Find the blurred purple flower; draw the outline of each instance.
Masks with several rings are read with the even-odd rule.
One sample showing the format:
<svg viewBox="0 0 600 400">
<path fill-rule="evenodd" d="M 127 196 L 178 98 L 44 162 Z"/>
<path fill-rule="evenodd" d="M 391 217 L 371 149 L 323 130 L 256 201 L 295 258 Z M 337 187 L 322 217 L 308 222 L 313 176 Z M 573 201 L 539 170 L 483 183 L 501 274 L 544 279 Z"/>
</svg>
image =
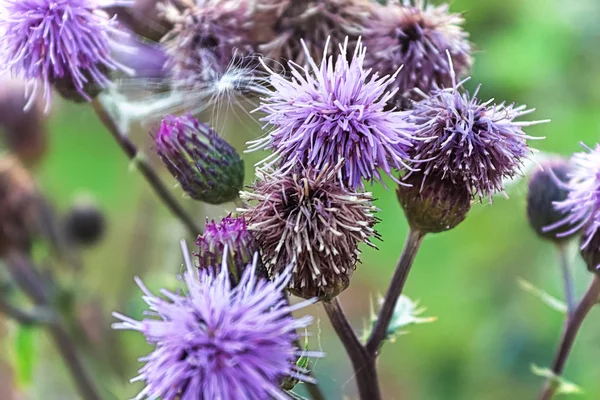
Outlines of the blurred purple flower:
<svg viewBox="0 0 600 400">
<path fill-rule="evenodd" d="M 197 273 L 188 258 L 184 282 L 188 293 L 175 293 L 161 289 L 162 298 L 151 293 L 140 280 L 136 280 L 144 294 L 143 298 L 149 307 L 149 315 L 156 316 L 139 321 L 114 312 L 121 322 L 113 324 L 113 328 L 140 331 L 155 349 L 141 360 L 145 363 L 135 381 L 143 381 L 146 385 L 135 399 L 155 398 L 188 400 L 205 399 L 289 399 L 279 385 L 284 378 L 291 376 L 302 381 L 310 381 L 307 371 L 295 365 L 298 355 L 321 356 L 321 353 L 301 352 L 295 344 L 298 338 L 297 329 L 305 329 L 313 320 L 309 315 L 295 320 L 291 313 L 314 302 L 309 300 L 290 306 L 283 292 L 290 278 L 289 269 L 271 281 L 255 277 L 255 264 L 244 272 L 238 285 L 233 287 L 230 282 L 225 259 L 220 273 L 215 274 L 208 270 Z"/>
<path fill-rule="evenodd" d="M 424 186 L 428 177 L 435 175 L 440 179 L 447 179 L 458 185 L 464 185 L 475 197 L 484 198 L 505 190 L 503 180 L 520 174 L 524 160 L 534 151 L 527 146 L 526 139 L 536 139 L 525 134 L 521 128 L 548 121 L 519 122 L 514 119 L 535 111 L 522 106 L 492 104 L 493 99 L 482 103 L 477 97 L 479 87 L 472 96 L 461 87 L 465 81 L 457 83 L 452 71 L 452 87 L 433 90 L 427 98 L 415 104 L 410 119 L 417 126 L 416 139 L 410 151 L 410 157 L 414 162 L 413 167 L 418 168 Z"/>
<path fill-rule="evenodd" d="M 163 120 L 159 130 L 155 137 L 156 151 L 173 176 L 178 180 L 183 190 L 193 199 L 206 202 L 210 204 L 221 204 L 235 199 L 243 186 L 244 176 L 244 164 L 236 150 L 220 136 L 209 126 L 200 122 L 191 115 L 177 116 L 167 115 Z"/>
<path fill-rule="evenodd" d="M 556 237 L 567 237 L 583 229 L 583 237 L 581 248 L 586 248 L 600 227 L 600 143 L 593 148 L 582 145 L 586 151 L 574 154 L 570 161 L 571 167 L 567 175 L 567 184 L 561 182 L 559 178 L 555 177 L 556 182 L 568 191 L 567 199 L 554 203 L 555 209 L 566 216 L 562 220 L 543 228 L 547 232 L 566 226 L 568 230 L 558 233 Z"/>
<path fill-rule="evenodd" d="M 198 0 L 187 2 L 183 8 L 170 3 L 162 5 L 167 20 L 173 24 L 173 29 L 166 34 L 162 40 L 166 47 L 169 58 L 166 64 L 166 70 L 170 72 L 175 86 L 190 90 L 197 88 L 205 89 L 207 82 L 216 82 L 234 65 L 243 66 L 245 62 L 251 60 L 248 56 L 254 53 L 252 34 L 254 8 L 250 0 Z M 257 58 L 253 57 L 257 65 Z"/>
<path fill-rule="evenodd" d="M 109 18 L 100 8 L 111 6 L 131 4 L 131 0 L 3 0 L 0 6 L 0 54 L 6 68 L 13 74 L 30 82 L 29 107 L 37 95 L 42 95 L 46 102 L 46 111 L 49 111 L 52 85 L 60 82 L 60 85 L 72 87 L 75 92 L 84 99 L 89 101 L 92 85 L 104 89 L 110 82 L 106 75 L 109 71 L 123 67 L 111 57 L 111 46 L 118 44 L 112 35 L 124 35 L 116 26 L 116 20 Z"/>
<path fill-rule="evenodd" d="M 418 99 L 418 94 L 409 92 L 416 88 L 427 94 L 432 90 L 439 87 L 447 87 L 452 84 L 450 67 L 446 53 L 451 55 L 456 73 L 460 77 L 467 73 L 472 63 L 471 46 L 468 40 L 468 33 L 463 30 L 461 26 L 464 21 L 461 15 L 450 13 L 447 4 L 437 6 L 430 4 L 425 5 L 423 0 L 406 1 L 395 0 L 386 5 L 376 7 L 373 17 L 368 20 L 363 35 L 364 44 L 368 49 L 365 65 L 382 74 L 392 74 L 403 66 L 402 73 L 398 74 L 393 86 L 398 88 L 396 100 L 405 107 L 409 104 L 407 98 Z"/>
<path fill-rule="evenodd" d="M 378 168 L 393 178 L 393 169 L 403 169 L 415 127 L 406 121 L 409 113 L 386 109 L 386 103 L 395 93 L 386 91 L 397 75 L 379 77 L 362 68 L 366 50 L 359 42 L 351 60 L 347 60 L 347 40 L 341 48 L 334 64 L 333 57 L 324 57 L 320 66 L 316 65 L 306 50 L 311 68 L 290 64 L 293 78 L 289 79 L 273 72 L 271 78 L 273 89 L 264 100 L 259 109 L 267 114 L 262 120 L 275 127 L 269 135 L 250 144 L 252 149 L 273 149 L 282 169 L 313 168 L 319 171 L 327 165 L 337 165 L 340 159 L 345 159 L 345 164 L 338 172 L 341 182 L 349 188 L 363 187 L 363 178 L 369 180 L 382 180 Z M 328 48 L 327 44 L 324 50 L 326 55 Z"/>
</svg>

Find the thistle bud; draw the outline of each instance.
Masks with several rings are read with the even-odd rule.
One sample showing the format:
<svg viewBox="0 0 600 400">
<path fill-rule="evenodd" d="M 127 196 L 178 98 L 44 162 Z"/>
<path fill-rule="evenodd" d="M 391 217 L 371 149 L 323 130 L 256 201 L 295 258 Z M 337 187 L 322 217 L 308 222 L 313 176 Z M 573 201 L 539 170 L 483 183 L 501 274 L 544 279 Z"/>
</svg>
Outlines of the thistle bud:
<svg viewBox="0 0 600 400">
<path fill-rule="evenodd" d="M 210 267 L 219 268 L 222 264 L 224 255 L 227 255 L 227 264 L 229 269 L 231 282 L 237 284 L 244 271 L 248 266 L 253 264 L 253 260 L 255 253 L 259 253 L 259 247 L 254 237 L 247 229 L 244 217 L 234 218 L 229 215 L 223 219 L 220 223 L 211 222 L 207 222 L 205 234 L 198 236 L 197 243 L 199 250 L 197 254 L 199 269 L 205 269 Z M 269 277 L 263 264 L 259 254 L 257 258 L 256 271 L 256 275 L 265 278 Z"/>
<path fill-rule="evenodd" d="M 600 231 L 596 231 L 591 238 L 587 237 L 584 234 L 581 238 L 581 245 L 580 254 L 583 260 L 584 260 L 589 271 L 593 273 L 600 274 Z"/>
<path fill-rule="evenodd" d="M 244 164 L 236 150 L 207 125 L 200 122 L 190 115 L 177 117 L 169 115 L 163 119 L 161 127 L 155 139 L 158 154 L 171 173 L 179 182 L 183 190 L 194 199 L 211 204 L 221 204 L 235 199 L 243 186 L 244 176 Z"/>
<path fill-rule="evenodd" d="M 39 202 L 39 196 L 34 181 L 16 157 L 5 156 L 0 159 L 0 257 L 12 248 L 25 249 L 29 246 L 32 234 L 38 230 Z"/>
<path fill-rule="evenodd" d="M 452 229 L 464 220 L 471 206 L 471 193 L 468 187 L 457 185 L 447 179 L 441 179 L 429 175 L 425 181 L 421 174 L 412 174 L 404 179 L 404 183 L 411 186 L 398 185 L 396 192 L 398 200 L 403 208 L 410 227 L 422 233 L 438 233 Z"/>
<path fill-rule="evenodd" d="M 556 209 L 554 202 L 564 201 L 568 196 L 568 190 L 565 183 L 568 181 L 569 163 L 565 160 L 557 158 L 542 163 L 539 168 L 532 175 L 529 181 L 528 187 L 527 204 L 527 215 L 529 223 L 533 230 L 541 237 L 558 243 L 569 239 L 578 234 L 578 231 L 566 236 L 562 235 L 563 232 L 568 232 L 574 227 L 570 224 L 566 224 L 551 230 L 545 229 L 547 227 L 556 224 L 565 218 L 564 213 Z M 564 182 L 563 186 L 560 182 Z"/>
<path fill-rule="evenodd" d="M 47 144 L 46 119 L 43 110 L 44 105 L 42 100 L 38 98 L 26 111 L 27 102 L 26 93 L 27 88 L 25 81 L 1 79 L 0 84 L 0 129 L 3 133 L 2 141 L 11 152 L 18 156 L 20 160 L 27 164 L 35 163 L 46 153 Z"/>
<path fill-rule="evenodd" d="M 75 204 L 70 209 L 64 221 L 65 230 L 70 240 L 80 245 L 92 245 L 99 241 L 102 237 L 105 231 L 106 222 L 103 214 L 93 200 L 89 198 L 81 198 L 76 200 Z"/>
</svg>

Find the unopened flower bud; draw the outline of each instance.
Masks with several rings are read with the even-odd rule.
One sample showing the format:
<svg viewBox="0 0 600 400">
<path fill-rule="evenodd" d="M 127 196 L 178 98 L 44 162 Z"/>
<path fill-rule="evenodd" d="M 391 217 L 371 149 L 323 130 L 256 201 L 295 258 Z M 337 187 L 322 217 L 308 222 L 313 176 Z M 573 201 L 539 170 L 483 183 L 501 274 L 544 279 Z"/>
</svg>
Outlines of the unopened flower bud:
<svg viewBox="0 0 600 400">
<path fill-rule="evenodd" d="M 448 179 L 439 179 L 434 176 L 428 176 L 426 180 L 417 172 L 404 179 L 404 183 L 412 186 L 399 185 L 396 190 L 398 199 L 403 208 L 410 227 L 422 233 L 438 233 L 452 229 L 464 220 L 471 206 L 471 193 L 468 187 L 455 184 Z"/>
<path fill-rule="evenodd" d="M 565 200 L 568 196 L 568 192 L 566 185 L 568 178 L 568 173 L 570 169 L 568 161 L 558 158 L 543 162 L 538 169 L 532 174 L 528 185 L 527 206 L 527 215 L 529 223 L 533 230 L 541 237 L 558 243 L 569 239 L 580 233 L 578 231 L 564 237 L 561 233 L 570 231 L 574 227 L 570 224 L 566 224 L 551 230 L 546 229 L 546 227 L 553 225 L 564 219 L 566 214 L 556 209 L 554 203 Z"/>
<path fill-rule="evenodd" d="M 103 214 L 94 201 L 88 198 L 82 198 L 77 200 L 68 212 L 64 222 L 66 233 L 72 241 L 80 245 L 92 245 L 99 241 L 102 237 L 105 231 L 106 222 Z"/>
<path fill-rule="evenodd" d="M 155 139 L 157 152 L 171 173 L 179 182 L 183 190 L 194 199 L 211 204 L 221 204 L 235 199 L 243 186 L 244 176 L 244 164 L 236 150 L 207 125 L 200 122 L 190 115 L 177 117 L 169 115 L 163 119 L 161 127 Z"/>
<path fill-rule="evenodd" d="M 253 263 L 254 256 L 258 253 L 256 264 L 256 275 L 264 278 L 268 278 L 267 272 L 262 262 L 259 251 L 259 246 L 251 232 L 247 230 L 246 223 L 243 217 L 234 218 L 229 215 L 219 223 L 212 221 L 207 223 L 205 233 L 199 236 L 196 243 L 199 249 L 196 255 L 198 259 L 198 265 L 200 269 L 213 268 L 217 269 L 221 267 L 225 254 L 228 258 L 227 262 L 232 283 L 237 284 L 245 269 Z"/>
<path fill-rule="evenodd" d="M 39 211 L 39 196 L 35 183 L 18 159 L 12 156 L 3 156 L 0 160 L 0 256 L 12 249 L 27 249 L 30 244 L 31 236 L 38 231 Z"/>
<path fill-rule="evenodd" d="M 27 164 L 35 163 L 45 154 L 47 147 L 47 140 L 46 119 L 43 110 L 44 105 L 42 99 L 38 98 L 31 107 L 25 110 L 27 102 L 26 93 L 26 83 L 20 80 L 12 79 L 0 79 L 0 131 L 2 131 L 2 141 L 11 152 L 18 156 L 20 160 Z"/>
</svg>

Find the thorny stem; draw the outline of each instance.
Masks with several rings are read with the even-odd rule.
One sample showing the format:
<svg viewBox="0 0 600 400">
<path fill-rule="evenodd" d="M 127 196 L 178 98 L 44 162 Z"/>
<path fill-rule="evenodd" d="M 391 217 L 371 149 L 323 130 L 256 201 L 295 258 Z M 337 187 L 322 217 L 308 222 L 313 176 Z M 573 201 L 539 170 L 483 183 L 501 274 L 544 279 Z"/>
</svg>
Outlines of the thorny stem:
<svg viewBox="0 0 600 400">
<path fill-rule="evenodd" d="M 387 335 L 387 330 L 395 309 L 397 303 L 416 255 L 424 238 L 424 234 L 412 228 L 409 232 L 403 251 L 398 262 L 388 290 L 385 296 L 384 302 L 380 310 L 372 332 L 366 344 L 366 349 L 370 356 L 375 358 L 383 342 Z"/>
<path fill-rule="evenodd" d="M 40 277 L 28 257 L 23 254 L 14 252 L 7 255 L 6 259 L 8 268 L 15 281 L 19 286 L 36 305 L 48 310 L 51 313 L 53 321 L 47 325 L 47 327 L 53 339 L 56 346 L 70 371 L 74 382 L 83 400 L 102 400 L 91 378 L 87 373 L 81 360 L 68 333 L 64 328 L 56 312 L 52 307 L 44 286 L 43 282 L 40 281 Z"/>
<path fill-rule="evenodd" d="M 572 276 L 570 269 L 568 257 L 568 249 L 567 245 L 563 244 L 558 244 L 557 248 L 559 255 L 560 260 L 560 264 L 564 289 L 565 302 L 567 306 L 567 315 L 572 315 L 575 309 L 576 305 L 575 295 L 574 290 L 574 286 Z"/>
<path fill-rule="evenodd" d="M 202 233 L 203 230 L 175 199 L 160 178 L 154 169 L 140 154 L 136 146 L 124 132 L 122 131 L 101 102 L 99 99 L 93 99 L 92 104 L 94 110 L 99 118 L 109 131 L 130 160 L 135 162 L 140 171 L 158 196 L 174 215 L 182 222 L 193 238 Z"/>
<path fill-rule="evenodd" d="M 597 304 L 600 294 L 600 279 L 598 275 L 594 275 L 593 281 L 581 300 L 571 315 L 568 316 L 564 327 L 563 334 L 552 365 L 552 372 L 557 376 L 562 375 L 565 365 L 574 344 L 575 339 L 584 320 L 594 305 Z M 548 379 L 545 383 L 539 399 L 542 400 L 548 400 L 552 398 L 557 388 L 556 383 L 552 379 Z"/>
<path fill-rule="evenodd" d="M 364 346 L 360 342 L 347 319 L 336 297 L 329 302 L 323 302 L 323 305 L 336 332 L 343 344 L 351 360 L 356 376 L 359 393 L 361 400 L 380 400 L 381 396 L 379 388 L 374 356 L 372 358 Z"/>
</svg>

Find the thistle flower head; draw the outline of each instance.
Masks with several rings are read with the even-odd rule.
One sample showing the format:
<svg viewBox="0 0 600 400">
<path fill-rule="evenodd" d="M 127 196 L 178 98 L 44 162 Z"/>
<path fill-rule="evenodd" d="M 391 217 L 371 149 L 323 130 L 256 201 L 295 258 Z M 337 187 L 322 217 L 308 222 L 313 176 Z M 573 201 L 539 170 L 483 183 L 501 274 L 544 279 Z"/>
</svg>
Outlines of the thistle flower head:
<svg viewBox="0 0 600 400">
<path fill-rule="evenodd" d="M 199 235 L 196 243 L 199 249 L 197 254 L 198 260 L 198 265 L 201 270 L 210 268 L 217 269 L 221 266 L 223 257 L 226 251 L 229 262 L 230 277 L 234 283 L 238 282 L 247 266 L 252 263 L 252 259 L 257 252 L 260 256 L 258 244 L 252 233 L 247 230 L 246 222 L 243 216 L 234 218 L 230 215 L 222 219 L 220 223 L 215 223 L 215 221 L 207 222 L 204 234 Z M 255 272 L 261 277 L 266 279 L 268 276 L 259 255 Z"/>
<path fill-rule="evenodd" d="M 289 399 L 279 385 L 282 380 L 290 375 L 304 381 L 310 381 L 306 370 L 295 366 L 296 357 L 302 353 L 294 344 L 298 338 L 297 329 L 305 329 L 312 321 L 311 316 L 293 319 L 292 312 L 314 302 L 308 300 L 290 307 L 285 297 L 284 290 L 290 276 L 288 270 L 271 281 L 256 278 L 254 272 L 255 264 L 244 272 L 237 286 L 231 286 L 225 257 L 219 274 L 204 270 L 198 273 L 187 259 L 188 269 L 184 276 L 185 293 L 161 290 L 162 298 L 150 292 L 138 278 L 137 282 L 144 294 L 143 299 L 148 304 L 151 317 L 138 321 L 120 314 L 114 314 L 121 322 L 113 324 L 113 328 L 140 331 L 154 348 L 151 353 L 141 359 L 145 363 L 134 380 L 144 381 L 146 387 L 138 394 L 137 399 L 155 398 L 188 400 L 197 399 Z M 322 355 L 308 352 L 309 357 Z"/>
<path fill-rule="evenodd" d="M 346 40 L 335 61 L 332 56 L 323 60 L 319 67 L 309 58 L 310 67 L 301 68 L 290 63 L 293 77 L 289 80 L 275 73 L 271 77 L 272 90 L 259 108 L 267 115 L 262 120 L 274 127 L 269 135 L 252 143 L 251 149 L 265 148 L 273 149 L 284 170 L 302 167 L 320 170 L 326 165 L 337 165 L 340 159 L 346 159 L 343 167 L 338 170 L 340 181 L 346 186 L 352 189 L 363 186 L 363 178 L 369 180 L 382 180 L 379 169 L 392 176 L 392 170 L 404 168 L 414 126 L 406 121 L 408 113 L 385 109 L 386 103 L 394 94 L 386 90 L 396 76 L 379 77 L 362 68 L 366 49 L 358 44 L 351 61 L 347 61 L 348 42 Z"/>
<path fill-rule="evenodd" d="M 416 88 L 427 94 L 437 87 L 447 87 L 452 84 L 451 69 L 446 53 L 451 55 L 457 76 L 464 76 L 472 65 L 471 46 L 468 40 L 468 33 L 463 30 L 461 26 L 464 21 L 461 15 L 450 13 L 447 4 L 436 6 L 431 4 L 425 5 L 423 0 L 405 1 L 396 0 L 375 8 L 372 18 L 369 18 L 363 34 L 365 45 L 369 49 L 365 62 L 367 66 L 382 74 L 392 74 L 403 65 L 403 72 L 397 76 L 393 86 L 398 88 L 396 100 L 404 106 L 408 106 L 406 98 L 418 99 L 415 93 L 409 93 Z"/>
<path fill-rule="evenodd" d="M 183 190 L 194 199 L 213 204 L 220 204 L 235 199 L 243 185 L 244 175 L 244 164 L 236 150 L 207 125 L 203 124 L 190 115 L 177 117 L 168 115 L 163 120 L 160 128 L 155 138 L 156 150 L 160 157 L 171 173 L 179 182 Z"/>
<path fill-rule="evenodd" d="M 533 230 L 541 237 L 558 243 L 567 239 L 579 233 L 579 231 L 572 232 L 572 235 L 563 236 L 561 234 L 569 230 L 573 227 L 569 225 L 562 226 L 552 230 L 548 230 L 547 227 L 563 220 L 566 215 L 562 212 L 556 209 L 555 203 L 566 200 L 569 193 L 566 186 L 570 169 L 570 165 L 568 161 L 558 157 L 547 160 L 540 164 L 539 168 L 534 171 L 530 178 L 528 186 L 527 205 L 527 215 L 529 223 Z"/>
<path fill-rule="evenodd" d="M 571 168 L 567 175 L 567 181 L 564 187 L 568 192 L 566 199 L 554 203 L 555 209 L 565 216 L 561 220 L 544 228 L 548 232 L 561 228 L 561 232 L 556 235 L 560 237 L 570 236 L 583 229 L 582 249 L 588 247 L 600 227 L 600 143 L 593 148 L 582 145 L 587 151 L 574 154 L 571 159 Z M 591 249 L 595 251 L 600 249 Z"/>
<path fill-rule="evenodd" d="M 46 102 L 46 110 L 50 109 L 51 91 L 53 85 L 63 93 L 77 96 L 88 101 L 110 83 L 107 73 L 121 67 L 111 56 L 111 47 L 116 44 L 115 36 L 124 35 L 116 27 L 115 18 L 111 19 L 100 9 L 107 6 L 132 3 L 127 0 L 3 0 L 0 6 L 0 43 L 1 55 L 7 68 L 12 74 L 30 82 L 30 104 L 37 95 L 42 95 Z"/>
<path fill-rule="evenodd" d="M 351 46 L 356 42 L 363 26 L 371 14 L 373 4 L 367 0 L 258 0 L 258 7 L 265 16 L 265 23 L 271 26 L 271 37 L 267 42 L 259 45 L 258 49 L 265 57 L 266 62 L 275 70 L 287 70 L 287 62 L 291 61 L 301 66 L 308 65 L 308 58 L 312 58 L 318 65 L 322 60 L 324 46 L 329 39 L 332 44 L 334 50 L 344 43 L 346 37 L 350 37 Z M 307 52 L 301 45 L 298 39 L 303 39 L 305 43 Z"/>
<path fill-rule="evenodd" d="M 293 174 L 283 174 L 269 170 L 258 170 L 253 192 L 242 192 L 239 196 L 249 204 L 240 210 L 248 222 L 248 229 L 253 232 L 261 248 L 265 264 L 271 274 L 281 273 L 291 262 L 295 264 L 288 289 L 293 293 L 304 298 L 318 297 L 322 300 L 329 300 L 348 287 L 360 253 L 358 247 L 361 242 L 373 246 L 369 238 L 378 236 L 373 227 L 377 220 L 373 214 L 376 210 L 371 204 L 372 198 L 370 193 L 349 192 L 341 186 L 336 176 L 343 163 L 339 163 L 335 168 L 325 167 L 320 171 L 313 169 L 299 171 Z"/>
<path fill-rule="evenodd" d="M 410 151 L 411 158 L 425 181 L 429 175 L 435 175 L 442 179 L 446 179 L 457 185 L 462 185 L 479 198 L 490 197 L 495 193 L 504 191 L 503 180 L 520 174 L 523 163 L 532 151 L 525 141 L 534 138 L 525 134 L 521 128 L 548 121 L 521 122 L 514 120 L 533 111 L 522 106 L 508 105 L 504 103 L 493 104 L 491 100 L 483 102 L 477 98 L 478 88 L 472 96 L 461 87 L 464 81 L 457 84 L 453 75 L 453 84 L 451 88 L 436 89 L 425 99 L 415 104 L 409 120 L 417 126 L 414 145 Z"/>
<path fill-rule="evenodd" d="M 188 7 L 181 9 L 172 4 L 163 5 L 163 12 L 166 19 L 173 24 L 173 29 L 166 34 L 162 40 L 166 45 L 169 56 L 166 65 L 166 69 L 171 72 L 174 85 L 188 88 L 196 86 L 204 87 L 206 83 L 216 81 L 215 76 L 222 76 L 235 59 L 244 57 L 253 53 L 252 36 L 253 15 L 254 9 L 250 0 L 196 0 L 187 3 Z"/>
</svg>

